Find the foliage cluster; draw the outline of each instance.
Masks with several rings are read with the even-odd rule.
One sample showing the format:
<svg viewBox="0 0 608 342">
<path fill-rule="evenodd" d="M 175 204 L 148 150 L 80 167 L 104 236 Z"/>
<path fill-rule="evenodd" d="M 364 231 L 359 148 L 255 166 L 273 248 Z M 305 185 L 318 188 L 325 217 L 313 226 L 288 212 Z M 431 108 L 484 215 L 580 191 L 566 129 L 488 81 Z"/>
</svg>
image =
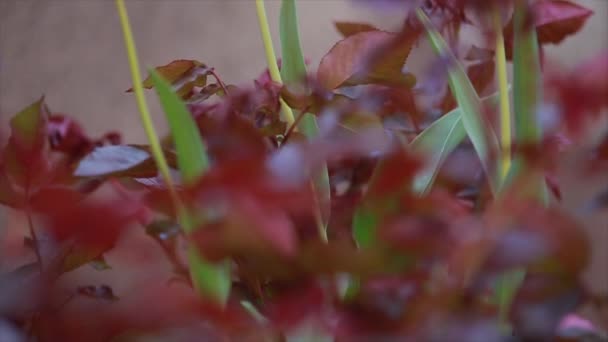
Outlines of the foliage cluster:
<svg viewBox="0 0 608 342">
<path fill-rule="evenodd" d="M 578 221 L 559 206 L 562 195 L 556 169 L 563 155 L 579 145 L 593 123 L 605 117 L 608 100 L 608 50 L 568 72 L 546 67 L 542 51 L 545 44 L 558 44 L 581 29 L 593 12 L 567 0 L 433 0 L 355 1 L 368 6 L 404 12 L 403 26 L 392 33 L 361 22 L 335 22 L 342 36 L 311 73 L 300 47 L 295 0 L 283 0 L 280 16 L 281 59 L 276 61 L 262 0 L 255 1 L 269 66 L 253 83 L 242 85 L 225 84 L 216 69 L 199 61 L 179 59 L 149 71 L 149 77 L 142 81 L 124 3 L 116 0 L 133 75 L 133 87 L 150 145 L 122 144 L 120 133 L 111 132 L 100 138 L 89 137 L 78 122 L 49 108 L 43 96 L 10 119 L 10 136 L 0 155 L 0 203 L 23 213 L 30 229 L 23 242 L 36 261 L 0 275 L 0 335 L 35 341 L 477 341 L 602 340 L 602 330 L 571 314 L 594 297 L 582 286 L 581 275 L 590 261 L 590 244 Z M 124 296 L 103 283 L 70 284 L 68 294 L 60 283 L 67 273 L 90 264 L 101 270 L 111 267 L 103 259 L 126 233 L 135 231 L 156 241 L 174 269 L 173 277 L 160 285 L 142 282 L 137 292 Z M 438 58 L 427 76 L 402 72 L 411 50 L 427 38 Z M 591 175 L 608 170 L 608 135 L 595 144 L 575 167 Z M 170 135 L 159 140 L 151 123 L 142 89 L 155 89 L 170 127 Z M 462 25 L 475 25 L 486 37 L 463 53 L 454 52 Z M 587 211 L 603 210 L 608 202 L 605 191 L 580 206 Z M 421 97 L 433 97 L 433 106 L 421 106 Z M 507 64 L 513 63 L 512 84 L 507 79 Z M 154 264 L 142 260 L 141 268 L 155 268 Z M 551 116 L 551 125 L 545 125 L 542 116 Z M 80 305 L 84 301 L 97 301 L 97 305 Z"/>
</svg>

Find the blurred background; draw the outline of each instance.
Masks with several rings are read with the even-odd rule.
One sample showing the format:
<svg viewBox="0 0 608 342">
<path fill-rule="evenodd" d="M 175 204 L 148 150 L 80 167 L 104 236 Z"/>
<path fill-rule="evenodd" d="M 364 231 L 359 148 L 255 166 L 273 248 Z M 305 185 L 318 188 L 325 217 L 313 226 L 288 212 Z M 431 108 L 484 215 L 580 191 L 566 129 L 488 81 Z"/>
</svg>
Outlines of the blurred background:
<svg viewBox="0 0 608 342">
<path fill-rule="evenodd" d="M 98 133 L 117 128 L 123 132 L 128 142 L 145 142 L 133 96 L 123 92 L 131 86 L 130 76 L 118 19 L 113 0 L 0 0 L 0 116 L 3 120 L 45 93 L 50 109 L 66 113 L 82 121 L 90 133 Z M 213 67 L 229 83 L 251 82 L 266 66 L 253 0 L 127 0 L 127 5 L 142 66 L 151 67 L 165 64 L 175 59 L 197 59 Z M 335 20 L 369 21 L 382 28 L 393 29 L 398 27 L 403 14 L 374 11 L 347 0 L 300 0 L 298 4 L 303 50 L 311 62 L 311 68 L 315 68 L 321 58 L 340 37 L 332 25 Z M 588 21 L 582 32 L 556 47 L 547 48 L 547 57 L 565 65 L 573 65 L 606 47 L 608 43 L 608 0 L 580 0 L 576 2 L 595 10 L 596 14 Z M 278 25 L 279 0 L 267 0 L 267 10 L 277 53 L 279 52 Z M 420 72 L 426 57 L 426 48 L 417 50 L 406 65 L 413 72 Z M 153 108 L 158 127 L 165 127 L 153 93 L 149 102 Z"/>
<path fill-rule="evenodd" d="M 9 117 L 44 94 L 51 109 L 77 118 L 93 136 L 114 129 L 121 130 L 127 143 L 145 143 L 133 95 L 123 92 L 132 85 L 114 1 L 100 0 L 0 0 L 0 134 L 6 136 Z M 215 68 L 226 83 L 249 84 L 266 66 L 253 0 L 127 0 L 141 65 L 148 67 L 163 65 L 175 59 L 197 59 Z M 313 68 L 340 37 L 332 24 L 334 20 L 366 21 L 386 29 L 397 29 L 402 14 L 375 12 L 346 0 L 300 0 L 298 5 L 303 49 Z M 595 14 L 578 35 L 568 38 L 560 46 L 549 46 L 546 50 L 547 59 L 568 68 L 608 47 L 608 0 L 575 0 L 580 4 L 594 10 Z M 587 280 L 594 292 L 608 295 L 608 216 L 604 214 L 580 217 L 591 237 L 594 256 Z M 608 179 L 578 179 L 566 165 L 576 160 L 574 155 L 565 165 L 562 174 L 565 178 L 578 180 L 564 184 L 564 206 L 573 210 L 602 184 L 605 189 Z M 278 24 L 279 0 L 267 0 L 266 6 L 278 54 Z M 422 72 L 429 52 L 424 45 L 407 62 L 408 69 L 415 73 Z M 148 97 L 157 126 L 163 132 L 167 129 L 152 91 Z"/>
</svg>

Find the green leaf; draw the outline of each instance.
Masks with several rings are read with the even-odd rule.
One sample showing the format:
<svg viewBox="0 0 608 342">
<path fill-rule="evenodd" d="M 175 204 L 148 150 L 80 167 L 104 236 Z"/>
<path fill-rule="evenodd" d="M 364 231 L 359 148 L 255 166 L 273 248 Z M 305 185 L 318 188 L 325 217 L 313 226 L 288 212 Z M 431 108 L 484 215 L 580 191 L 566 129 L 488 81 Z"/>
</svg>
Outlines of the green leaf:
<svg viewBox="0 0 608 342">
<path fill-rule="evenodd" d="M 424 25 L 431 44 L 436 53 L 444 58 L 449 65 L 448 76 L 450 89 L 455 98 L 462 113 L 462 122 L 467 134 L 473 145 L 481 161 L 483 167 L 490 181 L 490 186 L 494 194 L 499 187 L 500 183 L 500 175 L 495 166 L 490 163 L 490 159 L 500 160 L 498 140 L 495 133 L 487 119 L 483 115 L 481 111 L 481 102 L 473 86 L 461 64 L 453 54 L 440 34 L 432 25 L 425 13 L 419 8 L 417 12 L 418 17 Z"/>
<path fill-rule="evenodd" d="M 505 272 L 497 277 L 494 290 L 495 290 L 495 294 L 493 300 L 498 307 L 501 324 L 507 328 L 509 328 L 508 323 L 508 316 L 510 309 L 512 303 L 518 290 L 525 278 L 526 270 L 522 268 L 518 268 Z"/>
<path fill-rule="evenodd" d="M 19 143 L 20 147 L 28 150 L 36 148 L 43 141 L 45 134 L 45 127 L 48 111 L 44 102 L 44 96 L 37 101 L 31 104 L 18 113 L 10 119 L 11 133 L 11 137 Z"/>
<path fill-rule="evenodd" d="M 305 62 L 301 48 L 298 30 L 298 20 L 295 0 L 283 0 L 280 12 L 280 34 L 282 61 L 281 70 L 281 75 L 283 82 L 287 85 L 297 82 L 301 82 L 306 74 L 306 69 Z"/>
<path fill-rule="evenodd" d="M 170 84 L 165 80 L 154 70 L 150 69 L 150 76 L 158 95 L 162 107 L 165 113 L 172 134 L 177 155 L 177 162 L 182 178 L 185 183 L 191 183 L 200 177 L 209 167 L 209 159 L 207 155 L 206 148 L 196 124 L 185 104 L 173 91 Z"/>
<path fill-rule="evenodd" d="M 178 167 L 182 177 L 183 182 L 187 184 L 196 181 L 209 167 L 209 161 L 204 143 L 200 134 L 198 127 L 184 103 L 172 89 L 170 84 L 166 81 L 154 70 L 150 70 L 150 75 L 164 111 L 173 137 L 177 158 Z M 231 284 L 230 265 L 228 261 L 224 261 L 217 263 L 211 263 L 205 260 L 194 246 L 189 246 L 188 251 L 189 265 L 194 286 L 202 295 L 206 295 L 224 306 L 229 296 Z M 198 225 L 193 216 L 184 208 L 180 208 L 179 220 L 185 232 L 190 234 Z"/>
<path fill-rule="evenodd" d="M 526 20 L 528 5 L 527 1 L 518 0 L 515 7 L 513 20 L 514 24 L 513 88 L 514 100 L 515 138 L 516 144 L 526 144 L 539 142 L 542 135 L 541 129 L 538 124 L 536 113 L 539 101 L 542 97 L 540 60 L 537 39 L 537 33 L 534 27 L 526 27 Z M 535 180 L 528 194 L 546 203 L 548 202 L 548 193 L 544 179 L 541 174 L 534 174 Z M 526 167 L 522 156 L 515 156 L 509 173 L 503 187 L 507 186 L 512 180 L 522 174 Z"/>
<path fill-rule="evenodd" d="M 299 38 L 297 13 L 295 0 L 283 0 L 280 13 L 280 34 L 282 61 L 281 72 L 282 80 L 285 85 L 296 85 L 303 82 L 307 72 Z M 330 209 L 330 190 L 328 170 L 326 166 L 322 166 L 313 176 L 313 183 L 314 189 L 317 195 L 318 204 L 324 230 L 326 229 L 329 221 Z M 297 126 L 298 130 L 308 138 L 310 139 L 317 136 L 319 132 L 317 121 L 315 116 L 310 113 L 304 113 Z"/>
<path fill-rule="evenodd" d="M 409 146 L 413 151 L 423 155 L 427 158 L 425 167 L 415 175 L 412 187 L 413 191 L 419 195 L 424 195 L 430 190 L 440 169 L 448 155 L 465 139 L 466 133 L 462 120 L 462 112 L 460 108 L 456 108 L 431 124 L 414 139 Z M 376 226 L 381 218 L 379 213 L 362 204 L 355 213 L 353 220 L 353 235 L 359 246 L 364 248 L 376 242 Z M 489 107 L 498 105 L 499 93 L 495 93 L 481 100 L 482 104 Z M 373 174 L 377 174 L 384 164 L 381 160 Z M 390 201 L 390 197 L 384 200 Z"/>
<path fill-rule="evenodd" d="M 528 10 L 528 1 L 516 0 L 513 17 L 514 37 L 513 76 L 513 85 L 515 128 L 515 142 L 519 144 L 535 143 L 541 139 L 542 133 L 537 120 L 536 113 L 538 102 L 542 97 L 541 90 L 541 74 L 537 35 L 535 27 L 526 23 L 529 15 Z M 526 269 L 516 269 L 499 276 L 495 288 L 495 296 L 499 309 L 500 322 L 507 326 L 508 314 L 513 300 L 526 274 Z M 525 193 L 520 195 L 536 198 L 546 204 L 548 203 L 548 190 L 542 173 L 532 172 L 528 177 L 532 177 Z M 523 174 L 526 168 L 524 158 L 516 155 L 501 190 L 505 188 L 517 177 Z"/>
<path fill-rule="evenodd" d="M 230 261 L 226 260 L 215 263 L 208 262 L 203 258 L 195 247 L 190 246 L 187 251 L 188 255 L 188 261 L 191 272 L 191 276 L 194 288 L 198 290 L 201 294 L 209 296 L 209 298 L 218 302 L 219 304 L 224 305 L 228 302 L 232 282 L 231 275 Z"/>
<path fill-rule="evenodd" d="M 377 215 L 369 208 L 362 206 L 356 210 L 353 219 L 353 236 L 357 244 L 360 248 L 364 248 L 368 247 L 372 245 L 376 242 L 377 238 L 376 233 L 378 221 Z"/>
<path fill-rule="evenodd" d="M 415 192 L 421 194 L 426 194 L 430 189 L 438 173 L 441 166 L 447 157 L 462 141 L 466 136 L 466 131 L 462 122 L 461 116 L 462 112 L 460 108 L 456 108 L 436 121 L 415 138 L 409 145 L 415 151 L 425 156 L 427 163 L 424 169 L 415 177 L 413 187 Z"/>
<path fill-rule="evenodd" d="M 435 121 L 416 137 L 410 144 L 410 148 L 416 152 L 426 157 L 426 165 L 416 176 L 414 180 L 413 187 L 414 192 L 424 196 L 431 188 L 440 169 L 448 155 L 463 141 L 466 136 L 466 132 L 462 120 L 462 109 L 456 108 Z M 482 104 L 489 107 L 495 107 L 498 103 L 500 94 L 496 93 L 482 99 Z"/>
</svg>

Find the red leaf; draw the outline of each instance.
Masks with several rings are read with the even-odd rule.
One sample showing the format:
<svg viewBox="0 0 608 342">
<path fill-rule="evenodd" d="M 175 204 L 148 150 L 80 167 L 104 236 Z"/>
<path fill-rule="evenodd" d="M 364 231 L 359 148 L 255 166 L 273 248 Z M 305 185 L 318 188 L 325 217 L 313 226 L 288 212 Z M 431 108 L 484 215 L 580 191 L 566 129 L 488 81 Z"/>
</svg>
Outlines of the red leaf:
<svg viewBox="0 0 608 342">
<path fill-rule="evenodd" d="M 538 38 L 541 43 L 547 43 L 558 44 L 563 41 L 566 37 L 579 31 L 583 26 L 586 21 L 594 12 L 575 3 L 563 0 L 540 0 L 533 3 L 532 9 L 535 17 L 535 24 L 537 28 Z"/>
<path fill-rule="evenodd" d="M 422 165 L 421 160 L 411 155 L 405 149 L 399 148 L 380 161 L 373 174 L 367 195 L 371 201 L 374 198 L 386 198 L 387 194 L 399 193 L 406 190 L 413 177 Z"/>
<path fill-rule="evenodd" d="M 47 133 L 49 137 L 50 147 L 54 150 L 67 154 L 71 160 L 77 160 L 92 149 L 94 146 L 94 142 L 85 134 L 84 130 L 76 121 L 61 114 L 55 114 L 50 116 L 47 128 Z"/>
<path fill-rule="evenodd" d="M 56 197 L 55 202 L 60 200 L 64 203 L 47 203 L 53 200 L 52 196 L 53 192 L 47 192 L 38 196 L 35 202 L 39 214 L 46 218 L 46 228 L 57 242 L 68 252 L 62 266 L 62 270 L 69 270 L 94 259 L 113 247 L 115 243 L 122 234 L 138 217 L 141 213 L 141 208 L 137 203 L 129 202 L 125 200 L 101 203 L 87 203 L 78 201 L 80 194 L 66 190 L 56 192 L 62 197 Z"/>
<path fill-rule="evenodd" d="M 206 208 L 217 213 L 220 207 L 223 211 L 223 217 L 214 219 L 212 223 L 198 229 L 192 236 L 203 254 L 215 260 L 234 255 L 246 255 L 257 252 L 264 251 L 283 257 L 293 257 L 296 252 L 296 238 L 294 226 L 290 218 L 284 210 L 270 205 L 265 205 L 262 201 L 243 194 L 236 194 L 227 199 L 224 195 L 220 198 L 216 197 L 214 203 L 206 203 Z"/>
<path fill-rule="evenodd" d="M 281 329 L 289 330 L 289 328 L 294 328 L 307 319 L 313 317 L 320 319 L 319 315 L 322 314 L 323 304 L 326 299 L 325 291 L 318 284 L 312 283 L 307 283 L 294 286 L 280 295 L 271 303 L 267 305 L 265 312 L 274 325 Z"/>
<path fill-rule="evenodd" d="M 533 15 L 534 25 L 537 31 L 538 39 L 539 44 L 559 44 L 567 37 L 576 33 L 582 28 L 586 21 L 593 13 L 593 11 L 574 3 L 564 0 L 539 0 L 532 3 L 531 8 Z M 506 57 L 510 60 L 512 59 L 513 49 L 513 18 L 504 29 Z"/>
<path fill-rule="evenodd" d="M 333 23 L 334 24 L 339 33 L 345 38 L 358 33 L 362 32 L 375 31 L 379 31 L 379 29 L 372 25 L 367 23 L 352 22 L 342 21 L 338 21 Z"/>
<path fill-rule="evenodd" d="M 204 64 L 195 60 L 175 60 L 166 65 L 160 66 L 154 69 L 171 84 L 173 85 L 178 95 L 185 99 L 191 96 L 194 87 L 205 87 L 207 80 L 207 76 L 211 70 Z M 147 77 L 143 83 L 144 88 L 149 89 L 153 88 L 153 83 L 151 77 Z M 132 92 L 134 88 L 129 88 L 126 92 Z"/>
<path fill-rule="evenodd" d="M 378 83 L 399 86 L 412 87 L 416 79 L 409 73 L 402 73 L 402 68 L 417 37 L 413 34 L 405 37 L 401 34 L 381 31 L 370 31 L 357 33 L 338 42 L 332 48 L 322 59 L 317 71 L 318 80 L 326 89 L 333 89 L 349 85 Z M 378 52 L 390 47 L 388 53 L 382 58 L 378 58 Z"/>
<path fill-rule="evenodd" d="M 560 75 L 556 75 L 547 77 L 548 90 L 553 93 L 554 99 L 560 107 L 561 111 L 564 116 L 565 123 L 570 133 L 579 133 L 589 119 L 597 116 L 602 108 L 606 108 L 608 104 L 608 50 L 605 50 L 596 56 L 581 64 L 571 72 Z"/>
<path fill-rule="evenodd" d="M 212 117 L 208 115 L 200 115 L 196 120 L 202 136 L 206 143 L 211 158 L 217 162 L 258 157 L 265 155 L 269 148 L 259 130 L 255 127 L 251 121 L 244 117 L 239 115 L 229 115 L 223 118 Z"/>
</svg>

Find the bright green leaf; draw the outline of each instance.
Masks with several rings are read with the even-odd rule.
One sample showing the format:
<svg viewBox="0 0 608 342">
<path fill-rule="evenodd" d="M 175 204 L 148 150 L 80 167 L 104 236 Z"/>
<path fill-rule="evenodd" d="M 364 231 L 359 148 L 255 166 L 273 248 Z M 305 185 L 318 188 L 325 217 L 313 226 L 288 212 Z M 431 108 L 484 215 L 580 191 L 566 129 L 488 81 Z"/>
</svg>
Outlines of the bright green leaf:
<svg viewBox="0 0 608 342">
<path fill-rule="evenodd" d="M 172 134 L 176 151 L 178 167 L 184 182 L 190 183 L 201 177 L 209 167 L 209 161 L 204 143 L 195 122 L 183 101 L 173 92 L 170 84 L 166 81 L 154 70 L 149 70 L 150 74 L 164 111 Z M 225 304 L 229 295 L 231 285 L 230 268 L 228 262 L 211 263 L 203 259 L 195 247 L 189 245 L 188 252 L 188 258 L 193 284 L 203 295 L 207 295 L 212 299 Z M 179 216 L 179 220 L 185 232 L 190 234 L 197 225 L 191 215 L 182 208 Z"/>
<path fill-rule="evenodd" d="M 209 168 L 209 160 L 207 155 L 206 148 L 196 124 L 185 104 L 173 91 L 170 84 L 166 81 L 154 70 L 150 68 L 149 72 L 161 104 L 166 116 L 174 142 L 177 155 L 177 160 L 180 173 L 184 182 L 191 183 L 200 177 Z"/>
</svg>

